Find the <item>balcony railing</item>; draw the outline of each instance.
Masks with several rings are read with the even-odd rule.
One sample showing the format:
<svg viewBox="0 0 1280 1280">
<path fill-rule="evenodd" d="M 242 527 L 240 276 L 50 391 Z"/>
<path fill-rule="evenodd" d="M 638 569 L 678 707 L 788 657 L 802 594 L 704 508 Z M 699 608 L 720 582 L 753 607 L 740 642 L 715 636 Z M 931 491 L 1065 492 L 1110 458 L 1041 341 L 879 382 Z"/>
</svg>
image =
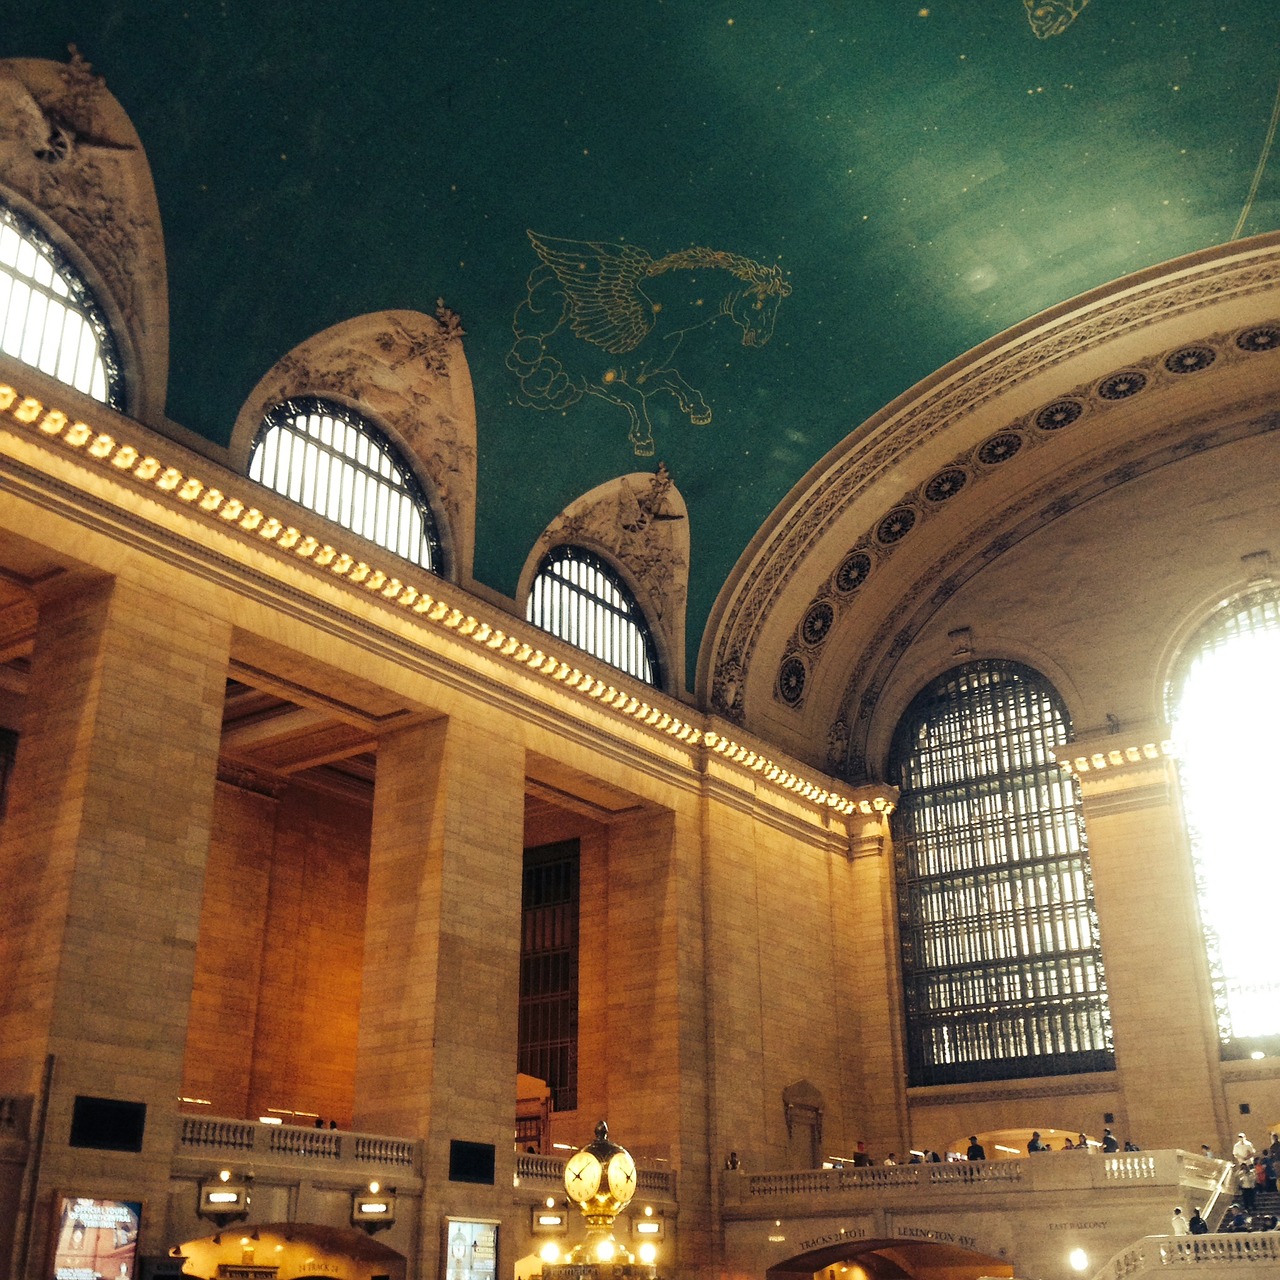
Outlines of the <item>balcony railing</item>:
<svg viewBox="0 0 1280 1280">
<path fill-rule="evenodd" d="M 1133 1280 L 1158 1268 L 1189 1268 L 1205 1266 L 1215 1267 L 1233 1264 L 1244 1274 L 1244 1267 L 1254 1263 L 1259 1275 L 1273 1275 L 1280 1267 L 1280 1232 L 1171 1237 L 1146 1237 L 1117 1254 L 1095 1275 L 1094 1280 Z"/>
<path fill-rule="evenodd" d="M 186 1116 L 182 1118 L 177 1154 L 217 1156 L 242 1159 L 250 1154 L 264 1159 L 318 1164 L 358 1163 L 376 1169 L 417 1173 L 421 1170 L 420 1143 L 416 1141 L 375 1135 L 207 1117 Z"/>
<path fill-rule="evenodd" d="M 796 1171 L 726 1172 L 722 1175 L 723 1203 L 739 1217 L 787 1212 L 786 1200 L 852 1194 L 857 1198 L 891 1198 L 896 1194 L 939 1197 L 973 1188 L 973 1194 L 1101 1189 L 1125 1185 L 1138 1185 L 1201 1188 L 1208 1194 L 1217 1186 L 1225 1164 L 1178 1150 L 1111 1154 L 1044 1153 L 1013 1160 L 930 1163 Z"/>
</svg>

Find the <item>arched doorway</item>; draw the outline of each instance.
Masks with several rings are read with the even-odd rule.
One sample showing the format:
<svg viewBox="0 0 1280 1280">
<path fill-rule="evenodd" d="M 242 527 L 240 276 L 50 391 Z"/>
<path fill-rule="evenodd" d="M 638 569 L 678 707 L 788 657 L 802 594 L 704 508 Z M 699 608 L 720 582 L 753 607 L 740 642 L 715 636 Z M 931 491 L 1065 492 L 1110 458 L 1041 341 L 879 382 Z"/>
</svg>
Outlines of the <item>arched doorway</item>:
<svg viewBox="0 0 1280 1280">
<path fill-rule="evenodd" d="M 251 1274 L 255 1280 L 307 1280 L 311 1277 L 342 1280 L 405 1280 L 407 1261 L 403 1255 L 358 1230 L 299 1223 L 249 1224 L 227 1227 L 213 1235 L 185 1242 L 170 1251 L 172 1257 L 183 1259 L 182 1274 L 205 1280 L 221 1280 L 225 1277 Z"/>
<path fill-rule="evenodd" d="M 766 1274 L 768 1280 L 978 1280 L 981 1276 L 1011 1280 L 1014 1267 L 1005 1260 L 949 1243 L 881 1239 L 840 1243 L 812 1250 L 770 1267 Z"/>
</svg>

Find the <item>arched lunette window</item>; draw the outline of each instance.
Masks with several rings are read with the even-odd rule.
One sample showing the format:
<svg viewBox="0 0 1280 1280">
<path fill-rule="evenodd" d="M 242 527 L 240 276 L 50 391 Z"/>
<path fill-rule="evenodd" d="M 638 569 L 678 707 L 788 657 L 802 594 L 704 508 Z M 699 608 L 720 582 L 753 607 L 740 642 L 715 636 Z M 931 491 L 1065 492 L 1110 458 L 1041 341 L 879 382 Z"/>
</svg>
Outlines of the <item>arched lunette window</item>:
<svg viewBox="0 0 1280 1280">
<path fill-rule="evenodd" d="M 576 545 L 561 545 L 552 549 L 541 561 L 531 587 L 526 607 L 526 620 L 650 685 L 660 686 L 661 676 L 658 654 L 650 629 L 637 601 L 615 570 L 598 555 Z"/>
<path fill-rule="evenodd" d="M 1184 808 L 1196 874 L 1199 911 L 1207 949 L 1223 1057 L 1240 1058 L 1256 1053 L 1280 1054 L 1280 980 L 1274 959 L 1274 912 L 1280 893 L 1280 862 L 1272 791 L 1276 773 L 1270 734 L 1280 712 L 1280 590 L 1268 586 L 1221 604 L 1191 637 L 1174 672 L 1167 693 L 1168 712 L 1177 753 Z"/>
<path fill-rule="evenodd" d="M 0 200 L 0 351 L 9 355 L 114 408 L 124 409 L 124 387 L 117 347 L 102 310 L 82 276 L 34 224 Z"/>
<path fill-rule="evenodd" d="M 436 523 L 424 491 L 394 445 L 356 411 L 334 402 L 309 397 L 287 400 L 268 411 L 251 449 L 249 472 L 250 478 L 405 559 L 442 576 L 443 558 Z"/>
<path fill-rule="evenodd" d="M 890 779 L 901 787 L 894 834 L 910 1084 L 917 1085 L 1013 1078 L 1111 1069 L 1114 1065 L 1107 1000 L 1077 782 L 1050 755 L 1070 734 L 1065 708 L 1050 684 L 1030 668 L 1004 660 L 982 660 L 958 667 L 938 677 L 916 696 L 898 725 L 891 751 Z"/>
</svg>

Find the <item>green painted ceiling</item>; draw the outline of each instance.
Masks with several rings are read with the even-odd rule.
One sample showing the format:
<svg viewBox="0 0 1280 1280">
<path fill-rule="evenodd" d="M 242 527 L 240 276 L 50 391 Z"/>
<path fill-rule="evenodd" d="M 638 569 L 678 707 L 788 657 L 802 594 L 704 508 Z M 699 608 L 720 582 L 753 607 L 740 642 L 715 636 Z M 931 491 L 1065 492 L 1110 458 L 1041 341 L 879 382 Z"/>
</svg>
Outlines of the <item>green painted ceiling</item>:
<svg viewBox="0 0 1280 1280">
<path fill-rule="evenodd" d="M 476 577 L 509 594 L 532 541 L 567 502 L 603 480 L 665 460 L 689 505 L 693 551 L 689 636 L 691 665 L 715 594 L 755 530 L 803 471 L 875 411 L 936 367 L 1027 316 L 1125 273 L 1233 237 L 1264 154 L 1280 68 L 1273 0 L 1041 0 L 1068 19 L 1059 34 L 1037 37 L 1023 0 L 828 0 L 640 0 L 455 3 L 314 0 L 299 6 L 226 0 L 44 0 L 6 15 L 0 55 L 62 59 L 73 41 L 129 112 L 149 153 L 165 227 L 172 298 L 171 417 L 216 441 L 226 441 L 238 409 L 257 380 L 286 350 L 333 322 L 387 307 L 432 311 L 439 296 L 462 315 L 480 422 Z M 658 259 L 694 245 L 780 266 L 791 293 L 768 296 L 777 318 L 771 342 L 748 347 L 730 317 L 688 333 L 673 364 L 713 411 L 710 424 L 693 425 L 668 393 L 647 400 L 657 453 L 636 458 L 624 408 L 594 395 L 548 413 L 521 404 L 506 358 L 535 254 L 526 232 L 605 245 L 564 251 L 563 270 L 580 270 L 578 308 L 602 301 L 597 273 L 623 243 Z M 644 287 L 669 289 L 667 319 L 705 288 L 704 307 L 717 306 L 726 272 L 678 266 Z M 1280 183 L 1274 166 L 1264 173 L 1241 229 L 1246 236 L 1280 225 Z M 598 343 L 619 340 L 613 311 L 595 344 L 562 332 L 568 358 L 598 378 L 610 359 Z M 609 276 L 628 302 L 638 286 L 633 271 Z"/>
</svg>

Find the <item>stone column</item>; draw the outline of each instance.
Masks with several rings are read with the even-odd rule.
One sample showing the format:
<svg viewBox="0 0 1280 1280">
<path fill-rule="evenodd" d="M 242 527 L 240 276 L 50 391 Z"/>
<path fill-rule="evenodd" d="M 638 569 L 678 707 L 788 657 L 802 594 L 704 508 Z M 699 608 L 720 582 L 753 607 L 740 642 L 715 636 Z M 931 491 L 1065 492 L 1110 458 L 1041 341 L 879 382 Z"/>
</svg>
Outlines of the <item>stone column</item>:
<svg viewBox="0 0 1280 1280">
<path fill-rule="evenodd" d="M 79 580 L 41 603 L 24 718 L 0 852 L 0 897 L 5 915 L 0 937 L 0 1093 L 34 1094 L 36 1119 L 13 1276 L 43 1276 L 54 1187 L 151 1203 L 140 1244 L 142 1253 L 159 1250 L 173 1148 L 219 745 L 231 627 L 131 581 Z M 77 1097 L 146 1105 L 140 1153 L 69 1145 Z"/>
<path fill-rule="evenodd" d="M 523 848 L 524 750 L 507 732 L 454 719 L 406 729 L 379 742 L 372 831 L 363 986 L 357 1065 L 355 1126 L 362 1130 L 425 1139 L 425 1184 L 418 1275 L 437 1274 L 443 1216 L 454 1212 L 502 1218 L 510 1209 L 514 1163 L 515 1090 Z M 451 1141 L 494 1144 L 496 1160 L 493 1186 L 449 1182 Z"/>
<path fill-rule="evenodd" d="M 1117 1069 L 1128 1113 L 1113 1126 L 1120 1139 L 1132 1139 L 1145 1148 L 1198 1148 L 1201 1142 L 1220 1143 L 1229 1131 L 1221 1082 L 1219 1049 L 1204 941 L 1199 925 L 1193 872 L 1178 802 L 1174 767 L 1157 735 L 1154 741 L 1130 745 L 1111 737 L 1069 744 L 1074 770 L 1080 783 L 1114 1035 Z"/>
</svg>

